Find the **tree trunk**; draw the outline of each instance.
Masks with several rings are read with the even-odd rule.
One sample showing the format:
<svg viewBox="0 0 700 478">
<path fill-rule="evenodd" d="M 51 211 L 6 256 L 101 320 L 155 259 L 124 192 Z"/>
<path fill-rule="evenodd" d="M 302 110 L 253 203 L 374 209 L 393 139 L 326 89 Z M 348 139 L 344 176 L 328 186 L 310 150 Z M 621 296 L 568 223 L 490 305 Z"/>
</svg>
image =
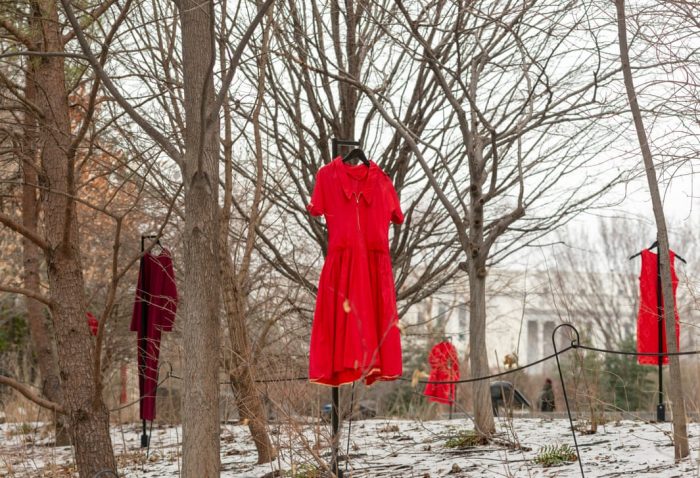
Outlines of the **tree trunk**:
<svg viewBox="0 0 700 478">
<path fill-rule="evenodd" d="M 42 395 L 52 401 L 59 404 L 63 403 L 56 351 L 53 345 L 48 320 L 43 317 L 45 307 L 37 300 L 24 296 L 28 323 L 32 345 L 42 379 Z M 23 137 L 21 154 L 24 183 L 22 193 L 22 225 L 35 234 L 38 230 L 38 208 L 37 187 L 38 181 L 37 166 L 37 129 L 36 116 L 31 108 L 27 108 L 23 120 Z M 23 254 L 24 288 L 40 294 L 40 250 L 30 239 L 22 237 Z M 61 414 L 54 414 L 55 446 L 70 446 L 66 416 Z M 25 98 L 29 104 L 36 104 L 36 86 L 31 67 L 26 69 Z"/>
<path fill-rule="evenodd" d="M 222 294 L 228 320 L 229 336 L 232 348 L 231 369 L 229 373 L 236 397 L 236 402 L 241 419 L 247 420 L 249 429 L 257 451 L 259 464 L 271 462 L 277 455 L 269 437 L 265 410 L 251 370 L 252 352 L 245 322 L 245 315 L 247 308 L 245 293 L 237 286 L 230 257 L 226 256 L 221 258 Z"/>
<path fill-rule="evenodd" d="M 84 283 L 81 266 L 76 206 L 72 198 L 75 193 L 74 164 L 68 153 L 71 143 L 64 61 L 59 55 L 32 60 L 37 93 L 36 104 L 42 115 L 39 124 L 42 175 L 48 190 L 43 196 L 45 229 L 49 249 L 45 250 L 59 367 L 64 395 L 63 405 L 68 413 L 70 435 L 75 448 L 76 463 L 81 477 L 92 478 L 99 472 L 107 470 L 117 473 L 109 431 L 109 413 L 97 389 L 98 378 L 94 376 L 94 348 L 85 319 Z M 40 27 L 43 48 L 48 52 L 63 52 L 63 46 L 60 34 L 60 24 L 55 3 L 51 0 L 40 0 L 32 4 L 33 22 Z"/>
<path fill-rule="evenodd" d="M 469 270 L 470 317 L 469 322 L 469 359 L 472 378 L 489 376 L 488 356 L 486 348 L 486 305 L 485 294 L 486 290 L 485 267 L 481 261 L 470 261 Z M 495 431 L 495 426 L 491 404 L 490 385 L 488 380 L 481 380 L 472 383 L 475 427 L 478 434 L 483 437 L 490 437 Z"/>
<path fill-rule="evenodd" d="M 488 356 L 486 346 L 486 259 L 488 252 L 484 250 L 483 211 L 481 200 L 482 196 L 478 182 L 478 178 L 473 178 L 470 188 L 470 209 L 471 219 L 469 229 L 470 246 L 468 266 L 470 302 L 469 335 L 470 350 L 469 355 L 472 378 L 489 376 Z M 487 438 L 496 431 L 491 403 L 490 384 L 488 380 L 481 380 L 472 383 L 475 426 L 478 435 Z"/>
<path fill-rule="evenodd" d="M 677 352 L 675 326 L 675 304 L 673 296 L 670 263 L 669 243 L 663 207 L 658 185 L 654 164 L 636 95 L 630 63 L 626 32 L 625 7 L 624 0 L 616 0 L 620 54 L 626 90 L 641 150 L 651 197 L 657 229 L 658 248 L 667 342 L 667 350 L 672 353 Z M 669 396 L 673 407 L 673 422 L 675 458 L 679 459 L 688 456 L 689 452 L 685 406 L 684 402 L 680 361 L 679 356 L 671 356 L 669 360 L 670 372 L 670 383 L 668 387 Z"/>
<path fill-rule="evenodd" d="M 229 362 L 229 375 L 235 396 L 236 403 L 241 419 L 246 420 L 257 451 L 259 464 L 271 462 L 277 455 L 268 434 L 266 414 L 260 394 L 256 386 L 252 365 L 252 352 L 246 322 L 246 316 L 248 312 L 249 278 L 250 261 L 254 246 L 262 196 L 263 168 L 262 147 L 259 120 L 261 108 L 265 92 L 265 69 L 268 64 L 269 26 L 272 13 L 271 8 L 268 13 L 268 24 L 263 30 L 262 44 L 257 60 L 258 71 L 257 96 L 251 119 L 253 124 L 256 160 L 256 177 L 254 194 L 243 257 L 236 272 L 228 248 L 228 237 L 231 213 L 233 184 L 232 149 L 233 142 L 231 129 L 232 121 L 229 102 L 223 104 L 224 118 L 224 197 L 220 220 L 220 265 L 221 287 L 227 319 L 232 354 Z M 224 57 L 225 47 L 221 43 L 221 68 L 225 70 Z"/>
<path fill-rule="evenodd" d="M 215 98 L 213 78 L 214 54 L 214 7 L 211 1 L 202 3 L 192 0 L 183 0 L 180 4 L 186 125 L 185 140 L 185 162 L 182 173 L 185 190 L 185 269 L 183 347 L 187 352 L 184 357 L 183 436 L 183 462 L 182 477 L 187 478 L 212 478 L 220 475 L 219 389 L 218 382 L 220 337 L 219 312 L 219 287 L 218 258 L 219 250 L 218 195 L 219 123 L 217 117 L 207 129 L 206 120 Z"/>
</svg>

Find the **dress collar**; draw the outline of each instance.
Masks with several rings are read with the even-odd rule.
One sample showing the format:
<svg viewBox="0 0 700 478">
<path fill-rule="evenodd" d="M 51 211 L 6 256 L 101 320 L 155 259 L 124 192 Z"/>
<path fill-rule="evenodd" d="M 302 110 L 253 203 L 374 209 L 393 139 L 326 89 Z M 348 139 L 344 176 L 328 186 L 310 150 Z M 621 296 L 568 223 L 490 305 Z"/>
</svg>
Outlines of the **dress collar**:
<svg viewBox="0 0 700 478">
<path fill-rule="evenodd" d="M 340 183 L 344 193 L 347 199 L 352 199 L 354 192 L 352 188 L 349 176 L 350 172 L 349 171 L 354 167 L 343 163 L 342 157 L 338 156 L 332 161 L 336 176 Z M 374 180 L 376 172 L 379 168 L 371 159 L 369 168 L 363 165 L 362 168 L 367 168 L 367 174 L 362 184 L 360 192 L 361 197 L 363 197 L 367 205 L 371 205 L 374 187 Z"/>
</svg>

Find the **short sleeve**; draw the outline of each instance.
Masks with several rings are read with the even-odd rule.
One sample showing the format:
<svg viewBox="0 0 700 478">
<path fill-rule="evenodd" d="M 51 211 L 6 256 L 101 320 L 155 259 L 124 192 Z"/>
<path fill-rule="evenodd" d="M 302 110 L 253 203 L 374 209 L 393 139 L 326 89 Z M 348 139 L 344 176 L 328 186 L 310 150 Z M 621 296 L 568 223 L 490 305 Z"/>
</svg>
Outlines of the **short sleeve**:
<svg viewBox="0 0 700 478">
<path fill-rule="evenodd" d="M 313 193 L 312 193 L 310 201 L 306 208 L 312 216 L 321 216 L 325 211 L 325 207 L 323 191 L 323 182 L 322 177 L 320 169 L 316 176 Z"/>
<path fill-rule="evenodd" d="M 398 196 L 393 185 L 389 179 L 390 198 L 391 220 L 394 224 L 403 224 L 404 220 L 404 216 L 401 208 Z"/>
</svg>

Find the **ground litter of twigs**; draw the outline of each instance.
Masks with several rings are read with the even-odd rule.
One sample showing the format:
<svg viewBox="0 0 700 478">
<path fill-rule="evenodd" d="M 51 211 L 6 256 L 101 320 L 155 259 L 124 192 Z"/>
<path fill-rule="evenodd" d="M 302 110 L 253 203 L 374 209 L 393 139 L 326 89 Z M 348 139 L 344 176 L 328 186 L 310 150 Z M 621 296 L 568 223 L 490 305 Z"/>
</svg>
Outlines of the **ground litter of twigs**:
<svg viewBox="0 0 700 478">
<path fill-rule="evenodd" d="M 384 419 L 361 420 L 352 423 L 347 478 L 524 477 L 580 477 L 581 472 L 577 461 L 546 467 L 534 461 L 544 446 L 574 445 L 567 420 L 542 418 L 516 418 L 511 421 L 498 418 L 498 433 L 493 443 L 459 449 L 446 447 L 447 441 L 472 426 L 464 419 L 427 421 Z M 700 477 L 698 462 L 700 425 L 696 423 L 689 424 L 691 451 L 690 457 L 676 463 L 670 437 L 672 424 L 622 420 L 600 425 L 596 434 L 577 435 L 586 477 Z M 317 478 L 320 464 L 329 459 L 328 424 L 298 423 L 272 423 L 273 439 L 279 450 L 279 459 L 272 464 L 256 465 L 256 454 L 246 425 L 222 424 L 221 444 L 222 478 L 259 478 L 264 477 Z M 45 427 L 40 424 L 0 424 L 0 477 L 77 477 L 73 463 L 72 448 L 47 447 Z M 154 427 L 149 455 L 140 447 L 140 428 L 136 425 L 113 426 L 113 441 L 122 477 L 136 478 L 177 477 L 181 464 L 181 427 Z M 346 456 L 347 426 L 345 422 L 342 439 L 342 455 Z"/>
</svg>

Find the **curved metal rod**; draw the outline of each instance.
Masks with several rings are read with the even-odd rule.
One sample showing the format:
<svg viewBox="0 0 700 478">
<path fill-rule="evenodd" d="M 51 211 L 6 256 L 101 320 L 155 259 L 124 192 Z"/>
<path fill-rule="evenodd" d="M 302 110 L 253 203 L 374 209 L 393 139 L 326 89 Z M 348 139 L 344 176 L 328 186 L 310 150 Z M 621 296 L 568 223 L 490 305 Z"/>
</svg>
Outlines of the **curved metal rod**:
<svg viewBox="0 0 700 478">
<path fill-rule="evenodd" d="M 154 396 L 157 397 L 157 393 L 160 383 L 157 379 L 160 374 L 161 368 L 165 365 L 167 365 L 169 369 L 166 379 L 173 375 L 173 367 L 171 361 L 164 361 L 159 364 L 158 369 L 158 374 L 156 377 L 156 385 L 154 391 Z M 150 421 L 150 426 L 147 438 L 147 448 L 146 459 L 148 459 L 150 452 L 150 445 L 152 436 L 153 420 Z"/>
<path fill-rule="evenodd" d="M 575 339 L 571 341 L 570 348 L 577 348 L 580 343 L 580 336 L 578 330 L 572 325 L 568 323 L 563 323 L 554 328 L 552 335 L 552 343 L 555 355 L 560 380 L 562 388 L 569 421 L 576 451 L 582 478 L 585 478 L 579 447 L 577 441 L 575 430 L 570 410 L 567 392 L 559 359 L 559 353 L 557 349 L 556 336 L 557 331 L 563 327 L 568 327 L 575 333 Z"/>
<path fill-rule="evenodd" d="M 173 366 L 171 362 L 169 361 L 163 360 L 159 365 L 158 370 L 159 375 L 160 373 L 160 369 L 165 365 L 167 365 L 169 367 L 168 376 L 167 374 L 168 377 L 173 376 Z"/>
</svg>

